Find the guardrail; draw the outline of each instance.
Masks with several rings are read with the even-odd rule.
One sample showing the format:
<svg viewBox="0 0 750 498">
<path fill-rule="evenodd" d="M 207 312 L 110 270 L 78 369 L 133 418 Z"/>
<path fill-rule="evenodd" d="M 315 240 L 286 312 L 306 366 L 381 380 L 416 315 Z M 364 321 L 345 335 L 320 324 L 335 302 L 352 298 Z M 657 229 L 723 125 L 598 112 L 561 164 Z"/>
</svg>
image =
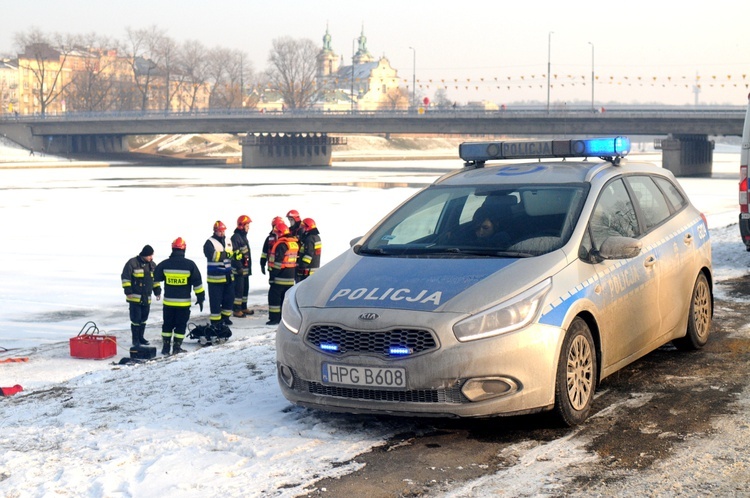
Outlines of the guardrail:
<svg viewBox="0 0 750 498">
<path fill-rule="evenodd" d="M 746 110 L 744 106 L 637 107 L 625 106 L 607 108 L 603 111 L 577 107 L 553 108 L 548 111 L 545 107 L 510 107 L 503 110 L 482 110 L 467 108 L 430 108 L 422 113 L 416 110 L 335 111 L 308 109 L 263 112 L 255 109 L 228 109 L 182 112 L 143 111 L 95 112 L 74 112 L 27 115 L 0 114 L 0 121 L 7 122 L 74 121 L 160 120 L 171 119 L 221 119 L 246 117 L 255 119 L 314 118 L 318 119 L 327 117 L 344 118 L 350 117 L 355 118 L 417 117 L 421 119 L 440 118 L 492 118 L 555 117 L 594 117 L 603 118 L 678 116 L 682 118 L 697 117 L 725 117 L 744 116 Z"/>
</svg>

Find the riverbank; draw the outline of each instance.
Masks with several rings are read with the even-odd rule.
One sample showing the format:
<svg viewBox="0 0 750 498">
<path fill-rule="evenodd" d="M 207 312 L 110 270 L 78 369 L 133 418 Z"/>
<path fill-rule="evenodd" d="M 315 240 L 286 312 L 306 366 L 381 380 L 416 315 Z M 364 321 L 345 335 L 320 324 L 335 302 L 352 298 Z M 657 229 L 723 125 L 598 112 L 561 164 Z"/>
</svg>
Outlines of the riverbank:
<svg viewBox="0 0 750 498">
<path fill-rule="evenodd" d="M 165 135 L 153 137 L 133 137 L 130 141 L 131 152 L 104 155 L 83 154 L 67 157 L 52 155 L 26 149 L 0 136 L 0 169 L 80 167 L 102 167 L 126 165 L 146 165 L 158 163 L 163 165 L 186 166 L 206 166 L 234 168 L 241 167 L 241 148 L 235 135 L 203 134 L 199 135 Z M 458 146 L 466 138 L 452 137 L 403 137 L 387 138 L 380 136 L 347 136 L 345 145 L 335 146 L 332 152 L 332 162 L 339 163 L 374 161 L 396 161 L 458 159 Z"/>
</svg>

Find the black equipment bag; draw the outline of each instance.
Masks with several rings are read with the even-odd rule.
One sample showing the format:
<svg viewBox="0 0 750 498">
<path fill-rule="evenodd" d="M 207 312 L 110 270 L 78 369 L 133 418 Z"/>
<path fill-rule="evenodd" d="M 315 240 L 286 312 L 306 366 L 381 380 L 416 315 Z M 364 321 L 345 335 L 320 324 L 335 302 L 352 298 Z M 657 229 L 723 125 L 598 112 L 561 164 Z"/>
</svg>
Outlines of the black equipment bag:
<svg viewBox="0 0 750 498">
<path fill-rule="evenodd" d="M 226 342 L 232 334 L 231 329 L 226 324 L 222 324 L 217 327 L 211 324 L 201 325 L 196 325 L 192 323 L 188 325 L 189 333 L 188 337 L 191 339 L 198 340 L 199 343 L 204 346 Z"/>
<path fill-rule="evenodd" d="M 130 358 L 133 359 L 145 360 L 152 359 L 156 357 L 156 347 L 152 346 L 139 345 L 137 346 L 131 346 L 130 351 Z"/>
</svg>

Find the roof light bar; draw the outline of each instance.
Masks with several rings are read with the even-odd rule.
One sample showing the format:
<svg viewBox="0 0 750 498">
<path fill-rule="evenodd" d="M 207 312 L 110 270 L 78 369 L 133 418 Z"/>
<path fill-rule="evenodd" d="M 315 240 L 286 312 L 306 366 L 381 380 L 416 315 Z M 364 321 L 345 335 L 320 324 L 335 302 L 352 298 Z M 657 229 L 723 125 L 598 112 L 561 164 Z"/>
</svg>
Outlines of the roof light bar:
<svg viewBox="0 0 750 498">
<path fill-rule="evenodd" d="M 625 157 L 630 151 L 630 140 L 624 136 L 588 139 L 532 141 L 478 142 L 470 142 L 459 144 L 459 156 L 468 163 L 482 163 L 486 161 L 495 159 L 554 158 L 579 157 Z"/>
</svg>

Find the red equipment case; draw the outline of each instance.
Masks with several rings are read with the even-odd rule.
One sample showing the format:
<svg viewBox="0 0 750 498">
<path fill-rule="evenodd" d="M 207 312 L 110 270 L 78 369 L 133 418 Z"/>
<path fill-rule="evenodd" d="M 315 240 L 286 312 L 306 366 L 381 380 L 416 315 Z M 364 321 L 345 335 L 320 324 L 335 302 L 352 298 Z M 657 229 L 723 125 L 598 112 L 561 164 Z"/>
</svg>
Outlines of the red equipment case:
<svg viewBox="0 0 750 498">
<path fill-rule="evenodd" d="M 115 356 L 117 352 L 116 336 L 100 335 L 99 330 L 94 322 L 88 321 L 82 328 L 78 335 L 70 339 L 70 353 L 72 357 L 86 359 L 105 359 Z"/>
</svg>

